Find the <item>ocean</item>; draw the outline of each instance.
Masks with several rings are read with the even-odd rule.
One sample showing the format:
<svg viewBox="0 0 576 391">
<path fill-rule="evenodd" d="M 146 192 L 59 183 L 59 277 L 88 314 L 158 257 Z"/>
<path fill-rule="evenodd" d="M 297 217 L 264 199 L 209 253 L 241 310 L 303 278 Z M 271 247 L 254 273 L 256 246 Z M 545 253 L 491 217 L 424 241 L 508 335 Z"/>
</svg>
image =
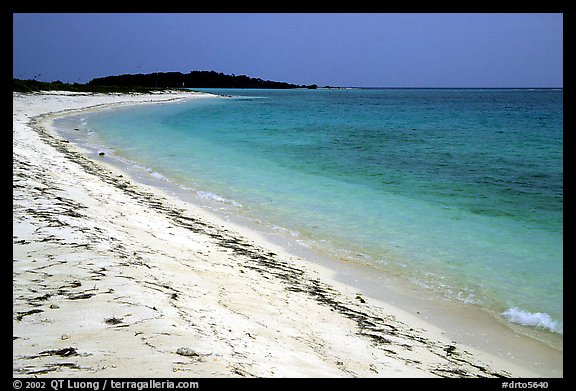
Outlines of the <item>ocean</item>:
<svg viewBox="0 0 576 391">
<path fill-rule="evenodd" d="M 112 109 L 59 121 L 74 121 L 84 144 L 106 153 L 107 158 L 122 159 L 133 171 L 170 185 L 222 214 L 240 216 L 287 236 L 300 245 L 327 253 L 338 259 L 369 265 L 379 272 L 398 276 L 447 298 L 484 308 L 505 321 L 558 334 L 563 334 L 563 89 L 329 89 L 307 90 L 200 89 L 224 96 L 172 103 Z"/>
</svg>

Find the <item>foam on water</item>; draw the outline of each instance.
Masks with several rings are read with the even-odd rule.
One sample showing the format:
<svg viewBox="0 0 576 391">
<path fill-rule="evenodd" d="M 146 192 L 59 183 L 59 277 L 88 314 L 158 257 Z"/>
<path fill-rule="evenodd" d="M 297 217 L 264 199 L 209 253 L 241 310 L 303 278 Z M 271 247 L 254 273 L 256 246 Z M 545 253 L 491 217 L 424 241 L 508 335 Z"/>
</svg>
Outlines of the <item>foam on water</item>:
<svg viewBox="0 0 576 391">
<path fill-rule="evenodd" d="M 535 313 L 531 313 L 514 307 L 503 312 L 501 315 L 509 321 L 518 324 L 525 326 L 541 328 L 558 333 L 563 334 L 563 329 L 562 325 L 552 319 L 548 314 L 539 312 Z"/>
<path fill-rule="evenodd" d="M 147 169 L 151 176 L 157 179 L 164 181 L 169 181 L 169 178 L 168 178 L 160 173 L 152 170 L 153 169 Z"/>
<path fill-rule="evenodd" d="M 196 194 L 201 198 L 206 200 L 215 201 L 220 203 L 229 204 L 237 207 L 241 207 L 242 205 L 234 200 L 230 200 L 217 194 L 211 192 L 205 191 L 197 191 Z"/>
</svg>

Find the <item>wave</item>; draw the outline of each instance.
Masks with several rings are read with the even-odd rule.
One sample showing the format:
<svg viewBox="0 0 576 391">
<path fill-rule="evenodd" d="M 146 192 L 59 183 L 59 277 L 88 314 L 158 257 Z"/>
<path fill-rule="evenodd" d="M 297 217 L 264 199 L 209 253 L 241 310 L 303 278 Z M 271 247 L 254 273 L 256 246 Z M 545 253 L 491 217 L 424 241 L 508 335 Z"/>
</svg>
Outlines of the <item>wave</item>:
<svg viewBox="0 0 576 391">
<path fill-rule="evenodd" d="M 535 313 L 532 313 L 513 307 L 500 314 L 511 323 L 519 324 L 524 326 L 535 327 L 545 329 L 556 333 L 563 334 L 562 326 L 551 318 L 548 314 L 539 312 Z"/>
<path fill-rule="evenodd" d="M 157 172 L 153 171 L 149 174 L 155 178 L 163 181 L 169 181 L 169 179 L 165 176 Z"/>
<path fill-rule="evenodd" d="M 197 191 L 196 193 L 200 198 L 212 201 L 220 202 L 221 203 L 230 204 L 237 207 L 241 207 L 242 205 L 234 200 L 230 200 L 217 194 L 206 191 Z"/>
</svg>

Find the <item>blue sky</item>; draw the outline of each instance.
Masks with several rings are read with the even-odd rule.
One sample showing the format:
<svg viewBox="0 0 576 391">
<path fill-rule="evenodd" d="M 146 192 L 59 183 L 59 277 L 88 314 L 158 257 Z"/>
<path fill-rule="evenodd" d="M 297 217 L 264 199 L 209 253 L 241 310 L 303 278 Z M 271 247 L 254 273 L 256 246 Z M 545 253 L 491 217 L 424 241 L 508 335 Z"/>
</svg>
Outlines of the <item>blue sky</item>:
<svg viewBox="0 0 576 391">
<path fill-rule="evenodd" d="M 311 84 L 339 86 L 422 87 L 563 87 L 563 15 L 548 13 L 445 13 L 390 13 L 238 13 L 194 14 L 142 13 L 80 14 L 24 13 L 13 15 L 13 76 L 17 78 L 84 83 L 96 77 L 125 73 L 180 72 L 186 73 L 192 70 L 207 70 L 299 84 Z"/>
</svg>

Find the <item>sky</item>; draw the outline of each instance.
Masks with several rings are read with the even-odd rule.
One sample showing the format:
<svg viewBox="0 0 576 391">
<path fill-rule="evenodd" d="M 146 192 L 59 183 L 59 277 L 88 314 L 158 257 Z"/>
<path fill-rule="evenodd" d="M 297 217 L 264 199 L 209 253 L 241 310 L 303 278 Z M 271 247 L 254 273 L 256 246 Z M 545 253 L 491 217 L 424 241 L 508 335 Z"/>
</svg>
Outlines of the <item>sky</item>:
<svg viewBox="0 0 576 391">
<path fill-rule="evenodd" d="M 214 13 L 176 13 L 110 13 L 104 14 L 78 13 L 14 13 L 13 18 L 13 78 L 85 83 L 94 78 L 111 75 L 162 72 L 189 72 L 195 70 L 206 70 L 298 84 L 311 84 L 347 87 L 498 88 L 549 87 L 563 87 L 563 15 L 559 13 L 405 13 Z"/>
</svg>

